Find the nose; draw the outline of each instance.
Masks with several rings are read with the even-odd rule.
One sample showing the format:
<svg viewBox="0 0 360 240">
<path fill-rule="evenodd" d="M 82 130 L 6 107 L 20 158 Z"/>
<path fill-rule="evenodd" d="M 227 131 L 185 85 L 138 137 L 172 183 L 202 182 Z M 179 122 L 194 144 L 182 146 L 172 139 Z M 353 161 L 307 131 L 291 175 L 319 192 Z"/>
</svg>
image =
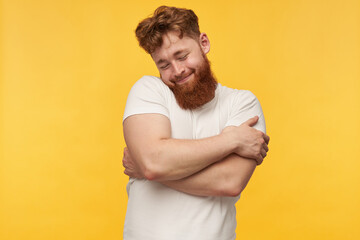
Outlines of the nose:
<svg viewBox="0 0 360 240">
<path fill-rule="evenodd" d="M 185 68 L 183 64 L 179 63 L 175 63 L 173 64 L 174 74 L 176 78 L 182 77 L 183 73 L 185 72 Z"/>
</svg>

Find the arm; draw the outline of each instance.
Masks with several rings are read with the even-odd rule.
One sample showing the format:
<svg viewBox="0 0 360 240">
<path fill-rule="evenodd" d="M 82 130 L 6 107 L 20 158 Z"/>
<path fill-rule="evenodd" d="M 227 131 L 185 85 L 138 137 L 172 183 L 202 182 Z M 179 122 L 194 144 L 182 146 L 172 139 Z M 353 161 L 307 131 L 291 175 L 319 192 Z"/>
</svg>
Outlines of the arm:
<svg viewBox="0 0 360 240">
<path fill-rule="evenodd" d="M 185 178 L 223 159 L 231 153 L 235 153 L 239 155 L 247 155 L 261 162 L 267 151 L 267 146 L 266 141 L 267 135 L 250 127 L 257 122 L 258 118 L 253 118 L 238 127 L 231 127 L 231 131 L 224 131 L 220 134 L 216 136 L 197 140 L 191 140 L 171 139 L 171 131 L 169 119 L 161 114 L 139 114 L 128 117 L 124 122 L 124 135 L 126 143 L 131 153 L 132 158 L 145 178 L 158 181 L 175 180 Z M 245 143 L 251 143 L 250 146 Z"/>
<path fill-rule="evenodd" d="M 161 183 L 176 190 L 186 193 L 199 196 L 236 196 L 240 194 L 246 186 L 256 166 L 256 162 L 254 160 L 241 157 L 235 154 L 231 154 L 225 158 L 190 176 L 182 179 L 170 181 L 158 181 Z M 126 147 L 124 150 L 123 164 L 125 168 L 124 173 L 134 178 L 140 179 L 144 178 L 139 168 L 133 160 L 129 151 Z"/>
<path fill-rule="evenodd" d="M 190 176 L 182 179 L 170 181 L 171 180 L 163 181 L 158 181 L 161 183 L 176 190 L 186 193 L 199 196 L 238 196 L 246 186 L 256 166 L 256 162 L 253 160 L 243 158 L 235 154 L 231 154 L 225 158 Z M 143 179 L 144 177 L 135 162 L 134 162 L 128 149 L 126 147 L 124 150 L 123 164 L 126 170 L 123 172 L 133 178 Z"/>
<path fill-rule="evenodd" d="M 213 164 L 199 172 L 192 175 L 186 178 L 174 181 L 163 181 L 162 184 L 179 191 L 193 195 L 202 196 L 232 196 L 230 197 L 238 196 L 243 191 L 251 177 L 256 167 L 256 161 L 241 157 L 235 154 L 232 154 L 222 160 Z"/>
</svg>

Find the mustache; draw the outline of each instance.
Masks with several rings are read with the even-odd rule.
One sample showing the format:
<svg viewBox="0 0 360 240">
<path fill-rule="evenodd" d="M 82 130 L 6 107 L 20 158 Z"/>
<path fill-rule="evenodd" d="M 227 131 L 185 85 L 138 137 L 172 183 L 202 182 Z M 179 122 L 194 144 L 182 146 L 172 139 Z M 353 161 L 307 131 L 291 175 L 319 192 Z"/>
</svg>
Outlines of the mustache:
<svg viewBox="0 0 360 240">
<path fill-rule="evenodd" d="M 181 74 L 180 76 L 176 76 L 172 79 L 173 83 L 175 80 L 175 82 L 183 79 L 189 76 L 193 73 L 195 72 L 193 71 L 189 71 L 191 72 Z"/>
</svg>

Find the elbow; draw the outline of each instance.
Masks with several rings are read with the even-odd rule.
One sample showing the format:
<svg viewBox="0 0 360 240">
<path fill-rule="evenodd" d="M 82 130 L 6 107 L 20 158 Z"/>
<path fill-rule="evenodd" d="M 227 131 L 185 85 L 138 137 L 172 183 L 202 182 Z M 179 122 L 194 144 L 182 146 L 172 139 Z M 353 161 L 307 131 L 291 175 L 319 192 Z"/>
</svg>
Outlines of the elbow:
<svg viewBox="0 0 360 240">
<path fill-rule="evenodd" d="M 152 172 L 148 170 L 145 170 L 144 173 L 145 180 L 146 179 L 150 181 L 152 181 L 156 180 L 156 176 L 155 173 Z"/>
<path fill-rule="evenodd" d="M 142 171 L 145 178 L 150 181 L 156 181 L 162 179 L 164 176 L 164 172 L 159 166 L 160 164 L 155 161 L 154 162 L 154 158 L 148 157 L 141 162 L 143 162 Z"/>
<path fill-rule="evenodd" d="M 252 171 L 244 172 L 240 172 L 236 171 L 235 174 L 231 174 L 224 180 L 226 184 L 226 195 L 228 196 L 232 196 L 232 197 L 240 195 L 247 185 L 251 177 L 252 173 L 255 168 L 256 167 L 249 169 Z M 251 162 L 251 164 L 254 164 L 256 162 Z"/>
<path fill-rule="evenodd" d="M 228 184 L 227 185 L 225 189 L 224 194 L 224 195 L 230 197 L 235 197 L 241 194 L 241 192 L 245 189 L 246 185 L 247 184 L 241 183 L 232 183 Z"/>
<path fill-rule="evenodd" d="M 146 179 L 150 181 L 154 181 L 171 180 L 174 174 L 174 172 L 168 164 L 167 165 L 163 158 L 161 158 L 159 152 L 155 151 L 149 151 L 144 154 L 140 156 L 141 168 L 143 175 Z"/>
<path fill-rule="evenodd" d="M 144 171 L 143 169 L 143 174 L 146 179 L 150 181 L 155 181 L 159 179 L 160 178 L 160 174 L 158 172 L 151 168 L 147 167 L 145 167 Z"/>
<path fill-rule="evenodd" d="M 241 194 L 241 193 L 243 189 L 237 188 L 232 189 L 227 190 L 226 194 L 225 192 L 225 196 L 231 197 L 235 197 Z"/>
<path fill-rule="evenodd" d="M 141 169 L 142 173 L 146 180 L 153 181 L 157 179 L 159 174 L 158 173 L 155 169 L 151 161 L 142 160 L 142 164 Z"/>
<path fill-rule="evenodd" d="M 155 166 L 151 167 L 145 167 L 144 171 L 142 172 L 145 174 L 143 174 L 146 179 L 150 181 L 157 181 L 172 180 L 170 173 L 163 168 L 161 168 L 158 166 Z"/>
</svg>

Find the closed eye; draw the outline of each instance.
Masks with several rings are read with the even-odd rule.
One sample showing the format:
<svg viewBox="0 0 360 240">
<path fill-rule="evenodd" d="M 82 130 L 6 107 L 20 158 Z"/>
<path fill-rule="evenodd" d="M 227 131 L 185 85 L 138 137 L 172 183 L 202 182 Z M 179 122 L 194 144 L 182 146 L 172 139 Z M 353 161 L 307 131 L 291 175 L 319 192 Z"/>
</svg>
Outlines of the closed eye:
<svg viewBox="0 0 360 240">
<path fill-rule="evenodd" d="M 184 55 L 178 59 L 182 61 L 187 59 L 188 55 L 189 54 L 186 54 Z"/>
<path fill-rule="evenodd" d="M 160 66 L 160 69 L 164 69 L 163 70 L 168 68 L 169 66 L 169 64 L 165 64 L 167 65 Z"/>
</svg>

